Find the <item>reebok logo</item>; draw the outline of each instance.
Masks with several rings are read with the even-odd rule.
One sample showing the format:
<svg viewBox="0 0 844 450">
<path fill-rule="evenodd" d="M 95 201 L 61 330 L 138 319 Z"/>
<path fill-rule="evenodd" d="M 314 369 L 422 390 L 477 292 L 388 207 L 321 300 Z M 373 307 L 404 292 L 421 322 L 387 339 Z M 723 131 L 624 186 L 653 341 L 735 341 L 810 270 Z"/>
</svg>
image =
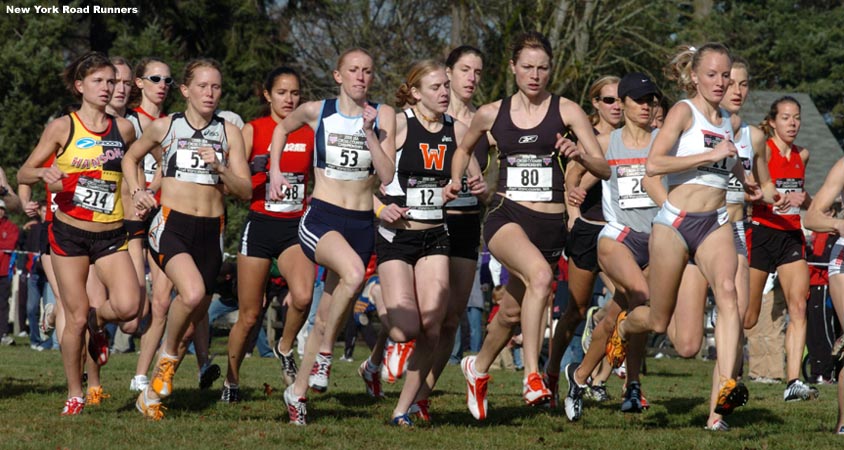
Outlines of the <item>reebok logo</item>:
<svg viewBox="0 0 844 450">
<path fill-rule="evenodd" d="M 526 136 L 521 136 L 518 141 L 519 144 L 526 144 L 533 143 L 537 142 L 538 138 L 538 135 L 524 135 Z"/>
</svg>

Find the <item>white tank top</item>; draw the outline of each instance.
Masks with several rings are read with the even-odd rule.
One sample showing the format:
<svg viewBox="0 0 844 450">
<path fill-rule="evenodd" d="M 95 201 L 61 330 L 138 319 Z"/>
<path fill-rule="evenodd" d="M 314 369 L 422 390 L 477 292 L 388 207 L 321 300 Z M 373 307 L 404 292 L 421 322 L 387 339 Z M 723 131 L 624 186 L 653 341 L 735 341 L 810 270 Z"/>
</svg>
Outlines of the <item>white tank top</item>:
<svg viewBox="0 0 844 450">
<path fill-rule="evenodd" d="M 738 151 L 738 157 L 744 169 L 746 178 L 751 174 L 753 159 L 753 151 L 751 137 L 751 130 L 749 126 L 746 122 L 742 122 L 739 131 L 739 135 L 738 139 L 735 143 Z M 744 189 L 742 183 L 731 173 L 726 197 L 727 203 L 740 204 L 745 204 Z"/>
<path fill-rule="evenodd" d="M 709 151 L 723 140 L 731 140 L 733 135 L 729 118 L 729 113 L 721 108 L 721 125 L 711 124 L 689 99 L 681 101 L 688 105 L 692 112 L 693 118 L 692 126 L 682 134 L 669 155 L 680 157 L 701 154 Z M 732 169 L 738 158 L 730 157 L 712 164 L 705 165 L 682 172 L 668 174 L 666 178 L 669 186 L 685 184 L 698 184 L 726 190 Z"/>
</svg>

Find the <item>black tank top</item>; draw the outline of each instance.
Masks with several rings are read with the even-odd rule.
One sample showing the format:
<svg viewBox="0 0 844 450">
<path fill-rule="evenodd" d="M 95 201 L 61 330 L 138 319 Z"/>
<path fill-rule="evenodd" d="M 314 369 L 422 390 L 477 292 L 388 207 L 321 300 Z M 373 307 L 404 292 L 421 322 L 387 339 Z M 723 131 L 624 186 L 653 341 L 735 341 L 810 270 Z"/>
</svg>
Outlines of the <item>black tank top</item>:
<svg viewBox="0 0 844 450">
<path fill-rule="evenodd" d="M 498 146 L 500 166 L 498 192 L 515 201 L 552 202 L 561 204 L 564 200 L 564 163 L 554 146 L 557 139 L 557 133 L 564 135 L 569 131 L 563 122 L 559 110 L 560 96 L 552 95 L 548 111 L 542 121 L 533 129 L 521 129 L 514 124 L 510 115 L 511 97 L 503 99 L 498 114 L 490 131 Z"/>
<path fill-rule="evenodd" d="M 480 212 L 481 208 L 481 203 L 477 197 L 470 192 L 465 174 L 461 179 L 461 189 L 458 193 L 457 198 L 449 202 L 445 205 L 446 211 L 476 212 Z M 482 173 L 485 174 L 489 164 L 489 153 L 491 145 L 488 135 L 485 133 L 478 141 L 474 147 L 473 153 L 479 164 Z"/>
<path fill-rule="evenodd" d="M 602 183 L 599 179 L 591 188 L 587 190 L 586 196 L 583 202 L 580 206 L 581 216 L 585 219 L 595 221 L 603 222 L 605 221 L 602 208 Z M 593 131 L 596 136 L 599 134 L 597 129 L 593 128 Z"/>
<path fill-rule="evenodd" d="M 394 203 L 409 208 L 408 217 L 412 220 L 425 223 L 442 223 L 444 218 L 443 212 L 442 189 L 449 183 L 451 168 L 451 160 L 457 145 L 454 129 L 454 118 L 445 114 L 442 128 L 437 132 L 433 133 L 424 128 L 411 108 L 404 110 L 407 121 L 407 130 L 404 144 L 397 151 L 396 176 L 386 189 L 386 203 Z"/>
</svg>

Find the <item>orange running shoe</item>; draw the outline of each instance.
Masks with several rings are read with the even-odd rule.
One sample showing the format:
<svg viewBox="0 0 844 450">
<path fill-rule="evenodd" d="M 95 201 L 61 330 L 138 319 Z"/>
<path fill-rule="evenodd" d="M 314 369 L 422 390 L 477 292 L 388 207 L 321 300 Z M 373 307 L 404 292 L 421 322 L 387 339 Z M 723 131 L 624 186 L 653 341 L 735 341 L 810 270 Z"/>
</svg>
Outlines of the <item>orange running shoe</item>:
<svg viewBox="0 0 844 450">
<path fill-rule="evenodd" d="M 619 331 L 621 323 L 627 318 L 627 312 L 622 311 L 618 316 L 616 325 L 611 336 L 606 345 L 606 356 L 607 360 L 612 366 L 614 368 L 619 368 L 626 359 L 627 347 L 627 342 L 621 336 Z"/>
<path fill-rule="evenodd" d="M 97 406 L 101 404 L 103 399 L 111 398 L 109 394 L 104 393 L 102 386 L 90 386 L 87 390 L 86 400 L 86 404 L 94 406 Z"/>
<path fill-rule="evenodd" d="M 178 358 L 172 358 L 162 355 L 159 358 L 156 369 L 154 372 L 150 385 L 154 392 L 161 398 L 165 398 L 171 395 L 173 391 L 173 379 L 178 362 Z"/>
<path fill-rule="evenodd" d="M 745 405 L 749 398 L 749 393 L 744 384 L 733 379 L 729 379 L 724 383 L 719 392 L 718 398 L 714 412 L 721 415 L 727 415 L 732 413 L 734 409 Z"/>
</svg>

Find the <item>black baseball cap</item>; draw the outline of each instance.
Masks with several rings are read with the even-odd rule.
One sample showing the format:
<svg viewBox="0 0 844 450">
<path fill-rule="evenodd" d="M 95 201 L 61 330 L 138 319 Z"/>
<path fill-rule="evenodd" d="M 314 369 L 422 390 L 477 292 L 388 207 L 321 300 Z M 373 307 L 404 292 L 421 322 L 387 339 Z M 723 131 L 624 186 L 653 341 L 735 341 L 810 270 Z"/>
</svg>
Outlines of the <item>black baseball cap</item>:
<svg viewBox="0 0 844 450">
<path fill-rule="evenodd" d="M 661 97 L 662 95 L 656 85 L 652 82 L 648 76 L 640 72 L 634 72 L 626 75 L 621 79 L 618 85 L 618 97 L 623 99 L 627 97 L 634 99 L 638 99 L 651 94 Z"/>
</svg>

